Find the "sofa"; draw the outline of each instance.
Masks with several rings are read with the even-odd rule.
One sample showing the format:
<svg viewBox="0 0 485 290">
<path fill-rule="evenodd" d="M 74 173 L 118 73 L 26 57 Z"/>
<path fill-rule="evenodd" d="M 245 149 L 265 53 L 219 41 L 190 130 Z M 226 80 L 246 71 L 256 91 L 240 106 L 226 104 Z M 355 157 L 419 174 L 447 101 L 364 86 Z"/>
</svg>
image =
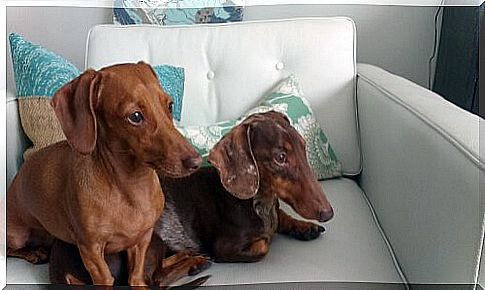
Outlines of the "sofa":
<svg viewBox="0 0 485 290">
<path fill-rule="evenodd" d="M 484 267 L 480 268 L 484 228 L 484 173 L 485 167 L 483 129 L 484 120 L 459 108 L 427 89 L 373 65 L 356 63 L 356 27 L 351 19 L 343 17 L 307 18 L 237 23 L 163 27 L 144 25 L 127 26 L 103 25 L 93 27 L 87 37 L 85 66 L 97 69 L 111 64 L 143 60 L 152 64 L 169 64 L 184 67 L 186 75 L 185 90 L 181 123 L 188 125 L 204 125 L 239 116 L 253 106 L 277 82 L 291 73 L 297 75 L 319 122 L 342 164 L 343 177 L 320 181 L 335 211 L 335 217 L 325 225 L 326 231 L 319 239 L 304 242 L 277 235 L 266 258 L 258 263 L 213 264 L 204 274 L 212 274 L 206 285 L 261 284 L 284 282 L 367 282 L 401 288 L 408 284 L 475 284 L 485 281 Z M 11 93 L 7 100 L 7 185 L 22 164 L 22 152 L 30 145 L 20 125 L 16 98 Z M 48 265 L 32 265 L 18 259 L 7 258 L 7 284 L 48 284 Z"/>
</svg>

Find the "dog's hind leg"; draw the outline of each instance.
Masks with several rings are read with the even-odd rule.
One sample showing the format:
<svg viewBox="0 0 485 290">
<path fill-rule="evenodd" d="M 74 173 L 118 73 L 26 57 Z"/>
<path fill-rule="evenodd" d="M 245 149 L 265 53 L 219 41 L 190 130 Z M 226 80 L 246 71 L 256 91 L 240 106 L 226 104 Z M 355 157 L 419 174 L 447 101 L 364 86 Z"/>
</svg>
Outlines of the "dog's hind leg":
<svg viewBox="0 0 485 290">
<path fill-rule="evenodd" d="M 36 264 L 40 264 L 48 262 L 49 258 L 49 248 L 40 246 L 30 246 L 28 243 L 31 236 L 31 231 L 28 227 L 14 223 L 8 223 L 7 240 L 7 256 L 21 258 L 31 263 Z"/>
<path fill-rule="evenodd" d="M 32 230 L 27 226 L 23 224 L 22 220 L 11 213 L 10 215 L 7 215 L 7 256 L 21 258 L 31 263 L 36 264 L 40 264 L 48 262 L 49 256 L 49 248 L 29 243 L 32 238 Z"/>
<path fill-rule="evenodd" d="M 14 250 L 10 248 L 7 249 L 7 256 L 13 257 L 17 257 L 25 260 L 33 264 L 40 264 L 47 263 L 49 260 L 49 253 L 48 249 L 41 247 L 33 248 L 29 247 L 25 247 L 20 249 Z"/>
</svg>

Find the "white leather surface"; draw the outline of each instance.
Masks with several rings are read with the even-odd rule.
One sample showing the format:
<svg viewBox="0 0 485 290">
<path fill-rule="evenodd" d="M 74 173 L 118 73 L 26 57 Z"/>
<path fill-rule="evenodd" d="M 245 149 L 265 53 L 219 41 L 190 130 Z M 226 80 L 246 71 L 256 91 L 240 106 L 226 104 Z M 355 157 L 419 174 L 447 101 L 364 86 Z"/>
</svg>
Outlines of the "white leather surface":
<svg viewBox="0 0 485 290">
<path fill-rule="evenodd" d="M 484 162 L 483 145 L 479 146 L 479 130 L 484 133 L 484 120 L 458 108 L 437 95 L 406 80 L 370 65 L 358 65 L 358 109 L 362 138 L 363 168 L 361 184 L 373 205 L 382 226 L 391 243 L 408 281 L 412 283 L 475 283 L 478 269 L 482 232 L 483 202 L 480 195 L 483 190 Z"/>
<path fill-rule="evenodd" d="M 362 192 L 354 181 L 347 179 L 336 179 L 322 182 L 324 189 L 335 210 L 335 216 L 326 227 L 326 231 L 322 237 L 316 240 L 307 242 L 299 241 L 282 236 L 277 236 L 271 246 L 269 255 L 261 262 L 251 263 L 215 264 L 207 271 L 201 274 L 212 274 L 208 285 L 260 283 L 292 281 L 306 281 L 401 282 L 386 245 L 376 226 Z M 47 267 L 43 266 L 32 266 L 17 259 L 9 258 L 7 262 L 7 283 L 48 283 Z"/>
<path fill-rule="evenodd" d="M 343 169 L 346 174 L 357 174 L 360 170 L 360 153 L 355 115 L 355 25 L 349 18 L 309 18 L 271 21 L 234 23 L 220 25 L 174 26 L 163 27 L 155 26 L 139 26 L 123 27 L 112 25 L 95 26 L 88 37 L 86 62 L 87 67 L 99 68 L 110 64 L 143 60 L 153 64 L 170 64 L 184 67 L 186 71 L 185 93 L 183 102 L 182 123 L 201 125 L 239 116 L 254 105 L 279 81 L 291 73 L 296 73 L 320 123 L 343 164 Z"/>
</svg>

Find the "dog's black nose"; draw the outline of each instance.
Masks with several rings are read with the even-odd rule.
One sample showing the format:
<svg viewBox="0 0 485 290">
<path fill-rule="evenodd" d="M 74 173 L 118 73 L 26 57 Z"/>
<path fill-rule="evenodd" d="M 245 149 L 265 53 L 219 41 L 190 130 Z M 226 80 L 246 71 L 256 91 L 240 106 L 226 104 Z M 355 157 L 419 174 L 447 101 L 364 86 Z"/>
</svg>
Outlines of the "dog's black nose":
<svg viewBox="0 0 485 290">
<path fill-rule="evenodd" d="M 183 166 L 188 170 L 192 172 L 198 170 L 202 163 L 202 158 L 199 156 L 195 156 L 197 157 L 191 157 L 187 158 L 182 161 Z"/>
<path fill-rule="evenodd" d="M 331 208 L 328 210 L 324 210 L 320 211 L 319 217 L 319 221 L 321 222 L 325 222 L 331 220 L 334 215 L 333 209 Z"/>
</svg>

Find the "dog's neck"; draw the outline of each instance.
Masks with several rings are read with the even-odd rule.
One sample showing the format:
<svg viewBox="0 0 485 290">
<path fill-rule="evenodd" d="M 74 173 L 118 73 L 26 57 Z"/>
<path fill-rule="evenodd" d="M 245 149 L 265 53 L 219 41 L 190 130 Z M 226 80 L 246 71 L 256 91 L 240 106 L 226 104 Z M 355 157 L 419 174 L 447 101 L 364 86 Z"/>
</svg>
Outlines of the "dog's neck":
<svg viewBox="0 0 485 290">
<path fill-rule="evenodd" d="M 153 173 L 155 169 L 153 169 L 133 156 L 129 150 L 118 150 L 109 145 L 104 142 L 98 142 L 93 153 L 90 155 L 96 167 L 102 170 L 110 179 L 117 184 L 123 184 L 136 182 L 136 180 L 151 175 L 148 173 Z"/>
<path fill-rule="evenodd" d="M 263 223 L 264 230 L 276 231 L 277 223 L 277 212 L 278 198 L 276 194 L 272 192 L 270 187 L 266 187 L 264 182 L 261 182 L 260 186 L 256 194 L 253 199 L 253 207 L 256 213 Z"/>
</svg>

